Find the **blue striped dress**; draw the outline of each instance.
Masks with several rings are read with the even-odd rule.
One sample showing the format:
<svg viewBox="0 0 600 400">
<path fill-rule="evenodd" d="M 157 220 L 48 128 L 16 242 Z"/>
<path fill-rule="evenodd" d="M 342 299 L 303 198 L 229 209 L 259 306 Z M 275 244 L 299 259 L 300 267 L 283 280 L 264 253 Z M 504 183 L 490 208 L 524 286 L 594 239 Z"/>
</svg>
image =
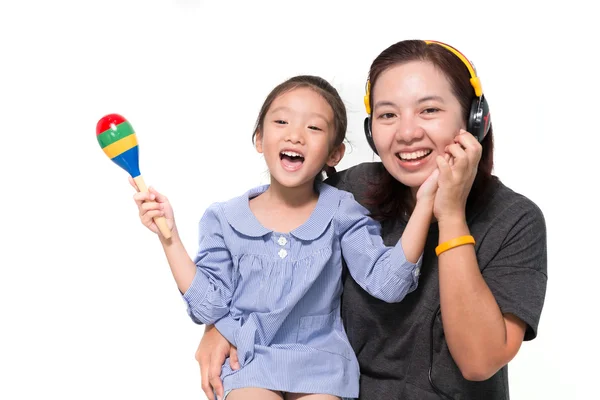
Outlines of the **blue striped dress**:
<svg viewBox="0 0 600 400">
<path fill-rule="evenodd" d="M 380 224 L 368 217 L 368 211 L 347 192 L 320 182 L 317 187 L 319 194 L 317 204 L 308 221 L 290 232 L 274 232 L 262 226 L 250 210 L 249 200 L 265 191 L 269 185 L 257 187 L 231 200 L 212 204 L 201 218 L 199 250 L 195 258 L 197 269 L 192 285 L 183 295 L 191 319 L 198 324 L 213 324 L 237 348 L 241 369 L 234 371 L 226 360 L 221 376 L 226 391 L 246 387 L 258 387 L 287 392 L 328 394 L 350 398 L 359 397 L 359 365 L 344 330 L 340 314 L 340 297 L 342 293 L 342 256 L 346 262 L 350 275 L 370 294 L 386 302 L 399 302 L 417 287 L 422 257 L 415 263 L 407 262 L 400 242 L 394 247 L 385 247 L 380 234 Z"/>
</svg>

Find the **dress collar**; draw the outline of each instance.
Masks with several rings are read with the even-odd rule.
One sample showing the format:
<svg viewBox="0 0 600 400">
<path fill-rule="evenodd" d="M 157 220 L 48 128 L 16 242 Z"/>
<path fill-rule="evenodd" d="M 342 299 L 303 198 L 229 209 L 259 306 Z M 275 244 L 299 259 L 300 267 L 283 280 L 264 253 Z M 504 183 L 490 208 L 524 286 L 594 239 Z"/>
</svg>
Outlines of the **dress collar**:
<svg viewBox="0 0 600 400">
<path fill-rule="evenodd" d="M 323 234 L 337 211 L 341 197 L 339 190 L 334 187 L 324 183 L 319 183 L 316 187 L 319 197 L 315 208 L 307 221 L 289 233 L 298 239 L 308 241 L 316 239 Z M 263 185 L 251 189 L 242 195 L 231 200 L 225 203 L 224 212 L 228 222 L 233 229 L 246 236 L 253 237 L 260 237 L 273 232 L 265 227 L 256 219 L 249 206 L 249 200 L 263 193 L 268 189 L 270 185 Z"/>
</svg>

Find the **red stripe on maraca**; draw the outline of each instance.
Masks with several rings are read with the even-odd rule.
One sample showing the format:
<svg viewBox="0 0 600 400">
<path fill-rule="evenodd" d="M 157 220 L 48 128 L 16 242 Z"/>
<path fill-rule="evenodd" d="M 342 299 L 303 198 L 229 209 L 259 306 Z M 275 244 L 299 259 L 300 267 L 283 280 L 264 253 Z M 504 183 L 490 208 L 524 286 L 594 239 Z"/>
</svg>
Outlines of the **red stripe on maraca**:
<svg viewBox="0 0 600 400">
<path fill-rule="evenodd" d="M 109 129 L 111 129 L 111 124 L 117 125 L 127 120 L 122 116 L 118 114 L 108 114 L 100 119 L 97 124 L 96 130 L 96 134 L 99 135 Z"/>
</svg>

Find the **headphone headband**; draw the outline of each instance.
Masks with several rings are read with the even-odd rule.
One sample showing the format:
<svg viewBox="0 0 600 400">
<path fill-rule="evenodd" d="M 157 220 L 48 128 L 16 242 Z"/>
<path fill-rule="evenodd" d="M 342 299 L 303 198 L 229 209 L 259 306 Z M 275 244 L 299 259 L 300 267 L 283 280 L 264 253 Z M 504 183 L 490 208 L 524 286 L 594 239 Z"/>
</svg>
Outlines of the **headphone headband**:
<svg viewBox="0 0 600 400">
<path fill-rule="evenodd" d="M 470 75 L 471 75 L 470 82 L 474 89 L 477 97 L 481 97 L 482 93 L 482 88 L 481 83 L 477 75 L 474 67 L 470 61 L 460 52 L 456 49 L 449 45 L 438 41 L 426 40 L 424 42 L 428 44 L 436 44 L 441 46 L 445 48 L 451 52 L 459 58 L 465 65 L 469 71 Z"/>
<path fill-rule="evenodd" d="M 428 45 L 435 44 L 443 47 L 452 53 L 460 59 L 467 68 L 471 77 L 470 78 L 470 82 L 475 92 L 476 97 L 480 97 L 483 95 L 481 82 L 472 63 L 460 52 L 456 49 L 449 45 L 442 42 L 430 40 L 423 40 Z M 370 96 L 370 80 L 368 79 L 366 83 L 366 93 L 364 97 L 364 102 L 367 114 L 371 115 Z"/>
<path fill-rule="evenodd" d="M 371 115 L 370 98 L 370 80 L 367 80 L 366 85 L 366 89 L 365 91 L 366 93 L 364 97 L 364 102 L 367 114 Z"/>
</svg>

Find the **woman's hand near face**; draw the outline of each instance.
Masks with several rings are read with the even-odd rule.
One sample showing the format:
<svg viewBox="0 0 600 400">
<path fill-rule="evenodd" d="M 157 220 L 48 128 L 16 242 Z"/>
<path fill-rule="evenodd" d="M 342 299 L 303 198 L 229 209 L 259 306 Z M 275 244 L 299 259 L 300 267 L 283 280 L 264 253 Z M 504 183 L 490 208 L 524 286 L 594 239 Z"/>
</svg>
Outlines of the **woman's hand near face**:
<svg viewBox="0 0 600 400">
<path fill-rule="evenodd" d="M 436 160 L 439 169 L 438 188 L 435 198 L 434 207 L 434 215 L 438 221 L 451 218 L 458 218 L 464 220 L 465 216 L 465 210 L 467 199 L 476 175 L 478 166 L 482 153 L 482 146 L 473 135 L 462 129 L 459 134 L 454 138 L 454 143 L 449 145 L 445 149 L 447 153 L 446 157 L 438 156 Z"/>
</svg>

